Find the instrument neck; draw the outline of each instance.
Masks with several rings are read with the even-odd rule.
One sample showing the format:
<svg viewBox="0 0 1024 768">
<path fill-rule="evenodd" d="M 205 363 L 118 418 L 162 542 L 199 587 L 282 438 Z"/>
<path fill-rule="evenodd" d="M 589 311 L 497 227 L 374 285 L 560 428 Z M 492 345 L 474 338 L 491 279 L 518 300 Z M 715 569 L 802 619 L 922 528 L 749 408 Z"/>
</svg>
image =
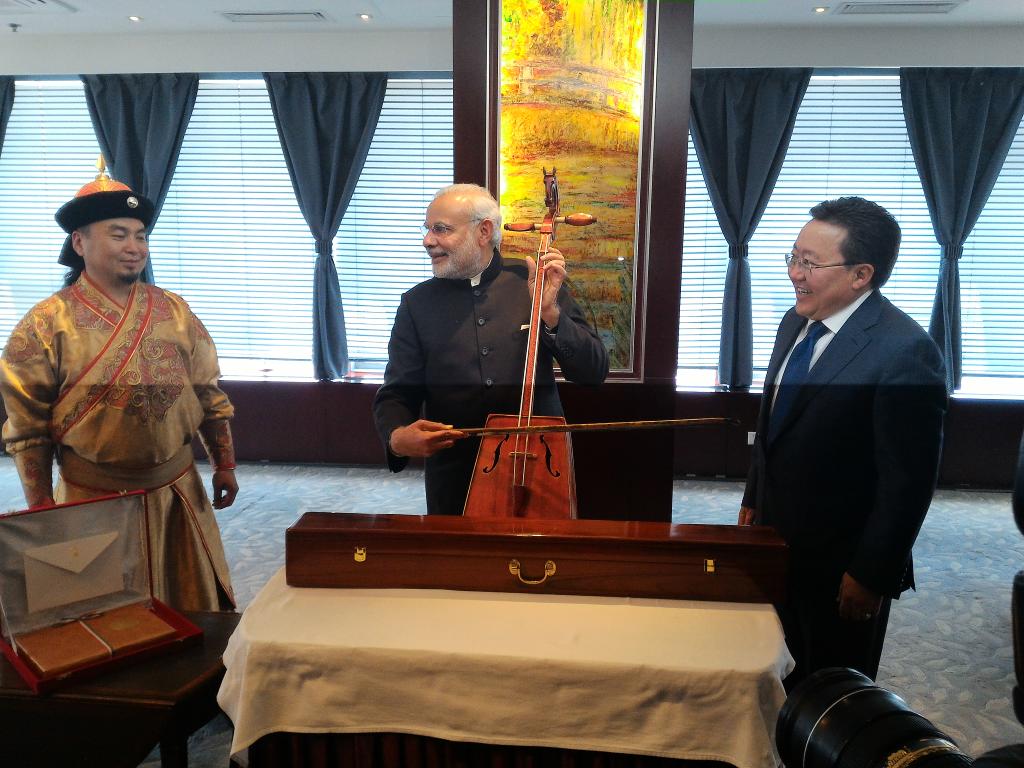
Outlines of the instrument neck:
<svg viewBox="0 0 1024 768">
<path fill-rule="evenodd" d="M 536 259 L 537 264 L 536 275 L 532 293 L 530 322 L 528 332 L 528 342 L 523 377 L 522 395 L 519 414 L 519 422 L 522 427 L 528 425 L 532 416 L 534 401 L 536 367 L 541 325 L 541 313 L 545 279 L 545 271 L 542 266 L 541 259 L 548 251 L 550 243 L 550 233 L 542 232 Z"/>
</svg>

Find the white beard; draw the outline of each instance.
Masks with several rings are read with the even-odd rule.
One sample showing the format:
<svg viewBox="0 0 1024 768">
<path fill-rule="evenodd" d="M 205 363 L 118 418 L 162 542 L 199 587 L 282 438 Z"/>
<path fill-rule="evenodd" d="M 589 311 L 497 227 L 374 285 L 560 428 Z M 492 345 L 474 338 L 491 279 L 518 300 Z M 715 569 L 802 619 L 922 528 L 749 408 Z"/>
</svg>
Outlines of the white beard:
<svg viewBox="0 0 1024 768">
<path fill-rule="evenodd" d="M 480 273 L 484 267 L 480 267 L 481 257 L 480 251 L 471 240 L 467 239 L 460 245 L 452 249 L 443 250 L 447 255 L 447 259 L 441 264 L 432 264 L 433 273 L 435 277 L 439 278 L 457 280 L 471 278 Z"/>
</svg>

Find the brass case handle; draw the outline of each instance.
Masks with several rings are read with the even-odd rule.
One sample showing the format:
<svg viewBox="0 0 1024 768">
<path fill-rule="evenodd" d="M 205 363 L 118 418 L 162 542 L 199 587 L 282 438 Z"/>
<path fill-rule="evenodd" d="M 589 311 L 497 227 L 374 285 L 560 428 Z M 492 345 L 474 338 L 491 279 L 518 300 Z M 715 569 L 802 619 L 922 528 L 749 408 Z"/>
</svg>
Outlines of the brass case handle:
<svg viewBox="0 0 1024 768">
<path fill-rule="evenodd" d="M 533 586 L 543 584 L 548 578 L 556 573 L 557 567 L 555 562 L 551 560 L 546 561 L 544 567 L 544 576 L 538 579 L 530 579 L 523 576 L 521 572 L 521 563 L 516 559 L 511 559 L 508 565 L 509 572 L 519 580 L 523 584 Z"/>
</svg>

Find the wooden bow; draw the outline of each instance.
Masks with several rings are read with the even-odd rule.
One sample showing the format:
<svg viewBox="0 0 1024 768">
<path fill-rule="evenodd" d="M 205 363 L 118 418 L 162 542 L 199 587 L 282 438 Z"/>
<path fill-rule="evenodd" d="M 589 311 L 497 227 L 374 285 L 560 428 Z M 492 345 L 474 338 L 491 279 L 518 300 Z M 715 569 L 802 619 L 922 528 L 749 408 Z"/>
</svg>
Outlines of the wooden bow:
<svg viewBox="0 0 1024 768">
<path fill-rule="evenodd" d="M 665 419 L 612 422 L 598 422 L 567 424 L 543 424 L 507 427 L 453 428 L 466 437 L 479 437 L 495 435 L 576 432 L 610 431 L 667 428 L 728 425 L 735 426 L 741 423 L 739 419 L 728 417 L 708 417 L 700 418 Z"/>
</svg>

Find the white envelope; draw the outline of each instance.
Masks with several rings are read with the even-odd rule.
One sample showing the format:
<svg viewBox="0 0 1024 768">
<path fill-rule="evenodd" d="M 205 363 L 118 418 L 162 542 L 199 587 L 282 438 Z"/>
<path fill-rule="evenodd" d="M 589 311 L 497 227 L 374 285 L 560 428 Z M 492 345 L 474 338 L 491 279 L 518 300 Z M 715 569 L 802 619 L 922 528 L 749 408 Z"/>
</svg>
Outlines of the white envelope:
<svg viewBox="0 0 1024 768">
<path fill-rule="evenodd" d="M 123 565 L 119 547 L 112 546 L 120 534 L 115 531 L 25 550 L 24 559 L 28 611 L 32 613 L 124 590 Z"/>
</svg>

